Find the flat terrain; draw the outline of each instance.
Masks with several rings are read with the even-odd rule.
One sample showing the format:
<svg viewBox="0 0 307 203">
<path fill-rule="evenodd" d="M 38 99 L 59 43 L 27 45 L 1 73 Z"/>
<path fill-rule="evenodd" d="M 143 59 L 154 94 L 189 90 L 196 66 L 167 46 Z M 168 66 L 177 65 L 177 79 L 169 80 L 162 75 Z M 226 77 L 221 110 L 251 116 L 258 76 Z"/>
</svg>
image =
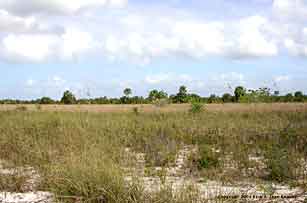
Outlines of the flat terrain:
<svg viewBox="0 0 307 203">
<path fill-rule="evenodd" d="M 148 104 L 141 104 L 139 105 L 0 105 L 0 111 L 13 110 L 19 107 L 25 107 L 29 110 L 35 111 L 39 109 L 43 111 L 53 111 L 76 112 L 131 112 L 135 107 L 141 112 L 185 112 L 190 108 L 190 104 L 175 104 L 167 105 L 163 107 L 158 107 L 154 105 Z M 259 112 L 282 111 L 307 111 L 307 103 L 261 103 L 257 104 L 205 104 L 205 110 L 210 111 L 238 112 L 252 112 L 256 111 Z"/>
<path fill-rule="evenodd" d="M 285 202 L 283 196 L 288 195 L 287 202 L 307 202 L 307 104 L 215 104 L 205 105 L 203 111 L 190 113 L 190 105 L 169 105 L 162 107 L 145 105 L 0 105 L 0 187 L 0 201 L 5 203 L 55 201 L 64 202 L 113 203 L 145 203 L 228 202 L 232 201 L 221 201 L 221 196 L 257 195 L 268 199 L 254 198 L 252 202 Z M 269 199 L 273 195 L 280 197 Z M 31 192 L 46 191 L 38 193 Z"/>
</svg>

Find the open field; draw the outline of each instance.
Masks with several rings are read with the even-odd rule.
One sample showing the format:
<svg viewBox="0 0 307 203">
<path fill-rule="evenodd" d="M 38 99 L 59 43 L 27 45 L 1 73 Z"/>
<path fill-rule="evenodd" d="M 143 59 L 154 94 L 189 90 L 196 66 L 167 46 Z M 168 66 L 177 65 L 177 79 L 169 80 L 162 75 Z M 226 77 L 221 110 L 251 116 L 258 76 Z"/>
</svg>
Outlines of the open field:
<svg viewBox="0 0 307 203">
<path fill-rule="evenodd" d="M 0 105 L 0 111 L 14 110 L 19 107 L 25 107 L 29 110 L 34 111 L 40 110 L 41 111 L 53 111 L 76 112 L 131 112 L 134 108 L 138 108 L 139 112 L 186 112 L 190 108 L 190 104 L 175 104 L 167 105 L 163 107 L 159 107 L 154 105 L 149 104 L 131 105 L 34 105 Z M 205 108 L 207 112 L 208 111 L 236 112 L 256 112 L 260 112 L 283 111 L 287 112 L 290 111 L 307 111 L 307 103 L 268 103 L 246 104 L 227 104 L 207 104 Z"/>
<path fill-rule="evenodd" d="M 70 106 L 54 105 L 37 107 L 33 105 L 25 106 L 1 106 L 0 117 L 0 191 L 15 192 L 46 191 L 53 195 L 53 201 L 68 202 L 105 202 L 109 203 L 126 202 L 132 203 L 153 202 L 230 202 L 234 200 L 220 199 L 218 195 L 240 195 L 244 194 L 265 196 L 276 195 L 292 195 L 290 202 L 303 202 L 307 199 L 307 104 L 226 104 L 224 105 L 206 105 L 204 111 L 193 113 L 189 112 L 190 105 L 169 105 L 161 108 L 149 105 L 129 106 L 106 105 L 100 106 L 80 105 Z M 276 198 L 270 202 L 281 202 L 283 198 Z M 7 202 L 0 192 L 0 201 Z M 252 202 L 261 202 L 258 198 Z M 133 110 L 137 106 L 138 111 Z"/>
</svg>

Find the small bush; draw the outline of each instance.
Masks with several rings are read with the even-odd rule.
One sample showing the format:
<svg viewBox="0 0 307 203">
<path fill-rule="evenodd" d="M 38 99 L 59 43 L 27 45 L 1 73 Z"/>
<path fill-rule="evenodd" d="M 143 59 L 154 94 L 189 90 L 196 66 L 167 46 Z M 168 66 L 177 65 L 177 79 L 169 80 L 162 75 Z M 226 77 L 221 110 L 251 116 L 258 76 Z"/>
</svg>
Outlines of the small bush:
<svg viewBox="0 0 307 203">
<path fill-rule="evenodd" d="M 295 157 L 289 153 L 289 151 L 285 149 L 277 147 L 278 146 L 274 146 L 269 150 L 265 154 L 267 162 L 266 160 L 266 162 L 268 173 L 268 179 L 274 181 L 281 182 L 288 181 L 295 178 L 295 173 L 294 169 L 296 168 L 297 163 L 295 163 Z"/>
<path fill-rule="evenodd" d="M 218 156 L 216 152 L 213 152 L 210 146 L 211 145 L 202 144 L 204 145 L 199 146 L 199 155 L 197 163 L 198 163 L 198 167 L 199 169 L 203 169 L 212 168 L 210 167 L 216 168 L 219 164 Z"/>
<path fill-rule="evenodd" d="M 204 107 L 202 103 L 194 102 L 193 102 L 190 107 L 190 110 L 188 110 L 192 113 L 199 113 L 203 111 L 203 107 Z"/>
<path fill-rule="evenodd" d="M 132 110 L 134 114 L 138 115 L 139 113 L 139 108 L 137 107 L 133 107 L 133 109 Z"/>
</svg>

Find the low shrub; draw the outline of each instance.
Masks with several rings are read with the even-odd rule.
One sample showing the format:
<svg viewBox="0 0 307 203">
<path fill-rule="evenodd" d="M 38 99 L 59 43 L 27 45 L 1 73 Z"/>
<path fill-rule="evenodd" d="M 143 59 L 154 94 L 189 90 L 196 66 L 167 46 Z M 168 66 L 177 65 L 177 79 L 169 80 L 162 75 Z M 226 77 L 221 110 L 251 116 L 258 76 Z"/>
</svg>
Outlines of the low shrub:
<svg viewBox="0 0 307 203">
<path fill-rule="evenodd" d="M 189 111 L 192 113 L 199 113 L 203 111 L 204 105 L 202 103 L 195 102 L 191 103 L 191 105 Z"/>
<path fill-rule="evenodd" d="M 219 163 L 218 154 L 215 152 L 214 152 L 210 146 L 211 145 L 201 144 L 203 145 L 199 146 L 199 156 L 197 161 L 198 165 L 198 168 L 201 169 L 215 168 L 218 167 Z"/>
<path fill-rule="evenodd" d="M 139 114 L 139 110 L 138 107 L 133 107 L 133 109 L 132 110 L 135 115 L 138 115 Z"/>
<path fill-rule="evenodd" d="M 265 154 L 267 170 L 268 170 L 268 179 L 273 181 L 282 182 L 288 181 L 292 179 L 295 179 L 296 174 L 295 170 L 298 163 L 295 161 L 296 157 L 292 155 L 291 154 L 288 150 L 283 148 L 279 148 L 278 146 L 272 146 Z"/>
</svg>

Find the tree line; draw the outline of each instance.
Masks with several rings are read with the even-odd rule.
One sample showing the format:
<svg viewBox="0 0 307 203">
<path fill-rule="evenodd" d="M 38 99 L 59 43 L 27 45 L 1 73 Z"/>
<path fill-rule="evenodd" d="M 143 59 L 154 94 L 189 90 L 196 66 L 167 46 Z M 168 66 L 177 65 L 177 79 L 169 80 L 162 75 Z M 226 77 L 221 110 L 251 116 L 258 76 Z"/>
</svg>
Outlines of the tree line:
<svg viewBox="0 0 307 203">
<path fill-rule="evenodd" d="M 137 96 L 132 96 L 133 92 L 131 88 L 127 88 L 123 90 L 123 96 L 118 98 L 109 98 L 105 96 L 97 98 L 85 98 L 77 99 L 75 95 L 70 91 L 65 91 L 62 96 L 61 100 L 54 100 L 49 97 L 43 97 L 39 99 L 33 100 L 14 100 L 10 99 L 0 100 L 0 104 L 153 104 L 162 105 L 166 103 L 237 103 L 256 103 L 261 102 L 265 103 L 276 102 L 307 102 L 307 95 L 304 95 L 302 91 L 297 91 L 293 93 L 289 93 L 285 95 L 280 95 L 279 91 L 272 91 L 268 88 L 260 88 L 256 90 L 251 89 L 247 90 L 245 87 L 241 86 L 236 87 L 233 93 L 226 93 L 221 96 L 219 96 L 212 94 L 208 97 L 203 97 L 197 94 L 193 93 L 189 93 L 186 86 L 180 86 L 178 93 L 170 95 L 166 92 L 162 90 L 155 89 L 150 91 L 147 97 Z"/>
</svg>

